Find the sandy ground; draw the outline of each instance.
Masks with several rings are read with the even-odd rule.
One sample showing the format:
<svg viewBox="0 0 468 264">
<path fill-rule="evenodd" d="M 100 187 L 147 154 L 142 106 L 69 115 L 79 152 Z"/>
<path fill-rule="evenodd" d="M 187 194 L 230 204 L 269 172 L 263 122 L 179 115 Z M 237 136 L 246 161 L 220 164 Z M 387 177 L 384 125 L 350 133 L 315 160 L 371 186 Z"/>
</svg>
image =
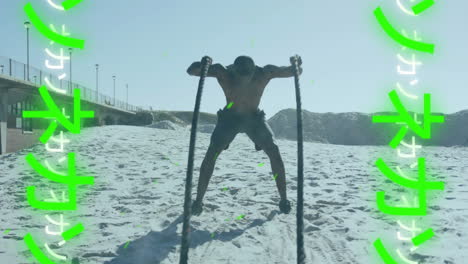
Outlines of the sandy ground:
<svg viewBox="0 0 468 264">
<path fill-rule="evenodd" d="M 22 239 L 29 231 L 41 246 L 48 242 L 57 254 L 68 256 L 68 261 L 54 260 L 58 263 L 71 263 L 71 258 L 78 258 L 81 263 L 140 264 L 179 263 L 181 220 L 189 135 L 189 130 L 176 131 L 126 126 L 109 126 L 83 130 L 81 135 L 67 135 L 73 141 L 66 146 L 66 152 L 76 151 L 79 173 L 95 176 L 95 186 L 79 186 L 78 210 L 65 213 L 64 221 L 73 224 L 82 222 L 87 230 L 61 247 L 53 245 L 60 237 L 45 234 L 44 226 L 49 225 L 51 230 L 58 230 L 45 219 L 47 212 L 58 221 L 58 212 L 32 209 L 25 200 L 25 186 L 36 185 L 47 197 L 48 186 L 60 187 L 40 178 L 25 162 L 26 153 L 34 153 L 39 161 L 49 160 L 53 165 L 60 155 L 47 153 L 42 145 L 0 157 L 0 263 L 33 263 Z M 384 157 L 392 169 L 398 165 L 410 174 L 409 167 L 397 160 L 395 152 L 388 147 L 345 146 L 305 143 L 305 242 L 307 263 L 379 263 L 372 242 L 380 237 L 394 257 L 398 260 L 397 249 L 415 263 L 468 263 L 468 179 L 465 175 L 468 167 L 468 148 L 425 147 L 419 154 L 427 159 L 428 179 L 446 181 L 445 191 L 429 191 L 428 215 L 423 217 L 391 217 L 376 210 L 375 191 L 392 190 L 390 204 L 400 203 L 404 189 L 386 180 L 373 165 L 377 157 Z M 279 214 L 279 199 L 267 156 L 254 150 L 254 144 L 243 134 L 239 134 L 226 152 L 220 155 L 206 196 L 203 215 L 192 218 L 191 248 L 189 254 L 190 263 L 296 263 L 296 256 L 296 142 L 277 140 L 286 166 L 288 195 L 294 207 L 289 215 Z M 397 239 L 397 232 L 406 237 L 412 237 L 398 225 L 397 219 L 408 226 L 413 219 L 420 229 L 433 228 L 436 235 L 411 253 L 411 244 Z M 193 194 L 195 194 L 200 165 L 208 145 L 210 135 L 200 133 L 197 138 L 197 144 Z"/>
</svg>

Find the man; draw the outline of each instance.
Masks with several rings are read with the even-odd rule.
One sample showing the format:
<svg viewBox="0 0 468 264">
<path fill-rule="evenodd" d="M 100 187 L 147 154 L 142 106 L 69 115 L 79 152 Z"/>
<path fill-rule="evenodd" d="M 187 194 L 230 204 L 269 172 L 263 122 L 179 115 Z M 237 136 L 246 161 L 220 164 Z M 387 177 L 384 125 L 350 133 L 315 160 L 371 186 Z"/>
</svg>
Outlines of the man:
<svg viewBox="0 0 468 264">
<path fill-rule="evenodd" d="M 235 59 L 234 64 L 225 67 L 220 64 L 213 64 L 209 69 L 207 77 L 215 77 L 222 88 L 226 97 L 227 104 L 232 103 L 232 107 L 217 111 L 218 120 L 211 138 L 210 144 L 201 166 L 196 199 L 192 205 L 192 215 L 200 215 L 203 209 L 203 198 L 205 194 L 214 169 L 216 159 L 223 150 L 227 149 L 237 133 L 246 133 L 255 144 L 256 151 L 263 149 L 269 158 L 281 200 L 279 204 L 280 211 L 286 214 L 290 212 L 291 204 L 287 199 L 285 173 L 284 165 L 278 147 L 275 142 L 273 134 L 265 119 L 265 113 L 258 108 L 264 89 L 270 80 L 274 78 L 285 78 L 294 76 L 294 67 L 279 67 L 271 65 L 267 65 L 262 68 L 255 65 L 253 60 L 246 56 L 240 56 Z M 194 62 L 187 70 L 188 75 L 200 76 L 201 70 L 201 62 Z M 301 59 L 298 64 L 301 65 Z M 299 72 L 302 73 L 302 67 Z"/>
</svg>

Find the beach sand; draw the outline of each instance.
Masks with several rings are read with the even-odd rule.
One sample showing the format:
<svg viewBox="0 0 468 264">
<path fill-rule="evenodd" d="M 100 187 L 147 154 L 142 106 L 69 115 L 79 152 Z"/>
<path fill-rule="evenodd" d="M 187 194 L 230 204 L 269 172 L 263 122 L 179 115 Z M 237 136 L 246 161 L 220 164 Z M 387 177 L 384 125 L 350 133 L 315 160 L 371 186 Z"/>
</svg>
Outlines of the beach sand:
<svg viewBox="0 0 468 264">
<path fill-rule="evenodd" d="M 387 146 L 347 146 L 305 143 L 304 220 L 304 232 L 307 263 L 380 263 L 372 244 L 379 237 L 398 261 L 397 249 L 414 263 L 468 263 L 468 148 L 424 147 L 417 155 L 427 158 L 428 179 L 446 182 L 444 191 L 428 191 L 428 215 L 420 217 L 398 217 L 386 215 L 376 208 L 375 191 L 387 190 L 393 195 L 387 200 L 390 205 L 401 203 L 401 196 L 406 190 L 386 180 L 374 165 L 376 159 L 382 156 L 390 167 L 400 166 L 409 175 L 414 175 L 415 170 L 396 159 L 396 152 Z M 78 210 L 64 213 L 64 220 L 72 226 L 81 221 L 85 227 L 84 232 L 61 247 L 54 247 L 55 253 L 69 257 L 65 264 L 77 257 L 82 264 L 92 263 L 135 264 L 178 263 L 179 259 L 187 157 L 190 132 L 186 129 L 172 130 L 125 126 L 109 126 L 84 129 L 80 135 L 66 135 L 72 142 L 64 147 L 66 152 L 75 152 L 79 172 L 96 177 L 94 186 L 78 186 Z M 277 140 L 286 167 L 288 197 L 294 205 L 289 215 L 279 214 L 279 197 L 272 175 L 269 160 L 263 151 L 255 151 L 254 145 L 245 134 L 239 134 L 229 148 L 219 156 L 204 202 L 205 206 L 202 215 L 192 217 L 191 240 L 188 263 L 296 263 L 296 216 L 297 166 L 296 141 Z M 39 144 L 31 148 L 0 157 L 0 263 L 33 263 L 22 239 L 27 232 L 31 233 L 42 248 L 44 243 L 58 242 L 62 238 L 45 234 L 45 226 L 50 225 L 50 230 L 59 230 L 45 218 L 47 212 L 57 220 L 60 212 L 32 209 L 25 199 L 25 186 L 34 185 L 47 194 L 50 185 L 28 166 L 24 156 L 33 152 L 39 161 L 47 160 L 53 164 L 61 154 L 46 153 L 44 146 Z M 398 221 L 409 226 L 413 220 L 421 230 L 433 228 L 435 236 L 411 253 L 411 243 L 397 239 L 397 232 L 408 238 L 411 233 L 399 227 Z M 209 143 L 210 134 L 198 133 L 192 195 L 194 199 L 198 180 L 199 168 Z"/>
</svg>

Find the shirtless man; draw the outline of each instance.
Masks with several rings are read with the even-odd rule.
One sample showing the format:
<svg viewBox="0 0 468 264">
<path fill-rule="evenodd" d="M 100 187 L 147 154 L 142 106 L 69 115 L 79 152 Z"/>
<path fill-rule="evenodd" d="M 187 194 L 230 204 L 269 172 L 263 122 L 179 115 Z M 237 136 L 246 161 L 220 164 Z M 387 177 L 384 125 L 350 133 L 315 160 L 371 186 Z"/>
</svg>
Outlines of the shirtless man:
<svg viewBox="0 0 468 264">
<path fill-rule="evenodd" d="M 235 59 L 234 64 L 225 67 L 220 64 L 213 64 L 209 69 L 207 77 L 216 77 L 225 94 L 227 104 L 233 103 L 232 108 L 219 110 L 217 123 L 211 138 L 210 144 L 201 166 L 196 199 L 192 205 L 192 215 L 200 215 L 203 209 L 203 198 L 205 194 L 214 169 L 216 159 L 223 150 L 227 149 L 237 133 L 246 133 L 255 144 L 256 151 L 263 149 L 269 158 L 281 200 L 279 204 L 280 211 L 286 214 L 290 212 L 291 204 L 287 199 L 285 173 L 284 165 L 278 147 L 275 142 L 272 131 L 265 119 L 265 113 L 258 108 L 264 89 L 270 80 L 274 78 L 285 78 L 294 76 L 294 71 L 292 67 L 279 67 L 272 65 L 261 67 L 256 66 L 251 58 L 246 56 L 240 56 Z M 194 62 L 187 70 L 188 75 L 200 76 L 201 68 L 201 62 Z M 298 64 L 301 65 L 301 59 Z M 302 73 L 302 67 L 299 72 Z"/>
</svg>

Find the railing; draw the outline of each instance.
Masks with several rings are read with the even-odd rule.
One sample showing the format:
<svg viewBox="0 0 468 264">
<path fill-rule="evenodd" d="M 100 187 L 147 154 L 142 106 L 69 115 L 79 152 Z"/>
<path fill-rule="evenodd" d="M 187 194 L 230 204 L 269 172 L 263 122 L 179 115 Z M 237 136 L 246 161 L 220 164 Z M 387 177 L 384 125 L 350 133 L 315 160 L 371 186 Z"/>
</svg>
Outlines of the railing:
<svg viewBox="0 0 468 264">
<path fill-rule="evenodd" d="M 46 85 L 50 91 L 54 91 L 53 86 L 56 91 L 61 89 L 61 93 L 72 96 L 73 89 L 81 89 L 81 100 L 103 105 L 109 106 L 128 111 L 135 112 L 142 111 L 143 109 L 120 100 L 115 100 L 111 97 L 97 92 L 74 82 L 71 83 L 67 80 L 61 80 L 56 76 L 31 66 L 29 66 L 29 81 L 27 77 L 27 65 L 23 63 L 7 58 L 0 56 L 0 75 L 4 75 L 14 79 L 28 82 L 32 85 L 38 86 Z"/>
</svg>

